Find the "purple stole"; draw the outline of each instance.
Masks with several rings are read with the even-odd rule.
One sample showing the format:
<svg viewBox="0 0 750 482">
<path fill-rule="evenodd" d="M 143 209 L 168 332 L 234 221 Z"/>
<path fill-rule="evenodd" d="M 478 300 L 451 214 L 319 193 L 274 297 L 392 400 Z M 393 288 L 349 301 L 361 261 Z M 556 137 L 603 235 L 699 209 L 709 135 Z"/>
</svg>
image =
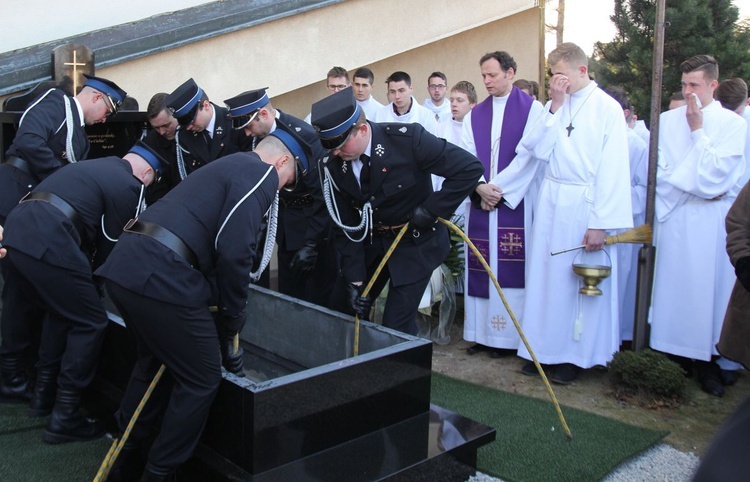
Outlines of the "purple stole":
<svg viewBox="0 0 750 482">
<path fill-rule="evenodd" d="M 506 168 L 516 155 L 515 151 L 523 132 L 534 99 L 513 86 L 505 108 L 497 164 L 497 172 L 490 173 L 493 138 L 491 138 L 493 101 L 492 95 L 474 107 L 471 114 L 473 135 L 478 157 L 485 167 L 485 178 L 488 182 L 499 172 Z M 496 276 L 501 287 L 510 288 L 524 288 L 525 282 L 524 202 L 522 200 L 514 211 L 501 202 L 497 205 L 498 225 L 497 237 L 498 253 L 498 266 Z M 487 238 L 489 231 L 489 214 L 471 203 L 468 236 L 489 264 L 490 242 Z M 468 250 L 468 295 L 489 299 L 489 276 L 473 252 Z"/>
</svg>

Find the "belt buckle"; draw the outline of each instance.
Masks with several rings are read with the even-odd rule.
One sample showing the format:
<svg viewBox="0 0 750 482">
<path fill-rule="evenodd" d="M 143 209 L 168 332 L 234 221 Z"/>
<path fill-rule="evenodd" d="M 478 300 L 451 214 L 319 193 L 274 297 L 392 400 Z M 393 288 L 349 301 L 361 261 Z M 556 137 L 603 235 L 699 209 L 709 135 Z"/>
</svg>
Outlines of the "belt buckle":
<svg viewBox="0 0 750 482">
<path fill-rule="evenodd" d="M 130 231 L 130 230 L 137 220 L 136 218 L 131 218 L 124 227 L 123 230 L 126 231 Z"/>
</svg>

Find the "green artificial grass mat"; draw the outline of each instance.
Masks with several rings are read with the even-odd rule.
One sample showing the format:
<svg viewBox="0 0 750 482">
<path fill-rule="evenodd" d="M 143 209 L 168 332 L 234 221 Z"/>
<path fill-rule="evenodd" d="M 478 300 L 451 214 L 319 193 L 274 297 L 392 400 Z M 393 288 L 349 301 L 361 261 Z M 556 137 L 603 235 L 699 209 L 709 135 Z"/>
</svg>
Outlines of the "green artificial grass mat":
<svg viewBox="0 0 750 482">
<path fill-rule="evenodd" d="M 478 470 L 511 481 L 569 481 L 574 482 L 599 481 L 617 465 L 659 441 L 667 433 L 637 427 L 579 410 L 563 407 L 563 413 L 573 435 L 573 440 L 567 440 L 551 402 L 504 392 L 454 379 L 432 372 L 432 403 L 493 427 L 498 431 L 496 441 L 478 449 Z M 0 404 L 0 482 L 92 481 L 112 441 L 107 438 L 89 442 L 52 445 L 42 443 L 42 433 L 47 419 L 27 417 L 28 405 Z"/>
<path fill-rule="evenodd" d="M 574 482 L 599 481 L 622 462 L 648 448 L 664 437 L 667 433 L 634 426 L 577 409 L 562 407 L 563 414 L 573 436 L 572 441 L 566 438 L 553 404 L 548 400 L 541 400 L 505 392 L 455 379 L 433 372 L 431 402 L 435 404 L 495 428 L 497 435 L 495 442 L 481 447 L 478 452 L 478 471 L 510 481 L 523 482 L 539 481 Z"/>
<path fill-rule="evenodd" d="M 42 442 L 42 434 L 48 418 L 32 418 L 27 416 L 28 404 L 0 404 L 0 482 L 62 482 L 89 481 L 93 480 L 112 441 L 107 438 L 86 442 L 51 445 Z"/>
</svg>

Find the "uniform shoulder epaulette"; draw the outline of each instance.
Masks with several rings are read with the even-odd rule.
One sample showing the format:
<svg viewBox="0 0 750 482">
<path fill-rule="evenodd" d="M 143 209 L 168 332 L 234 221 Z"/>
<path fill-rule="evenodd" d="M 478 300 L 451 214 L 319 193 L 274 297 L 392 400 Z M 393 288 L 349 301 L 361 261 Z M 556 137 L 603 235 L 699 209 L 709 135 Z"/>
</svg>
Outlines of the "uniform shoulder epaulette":
<svg viewBox="0 0 750 482">
<path fill-rule="evenodd" d="M 390 123 L 385 125 L 385 130 L 388 135 L 406 136 L 411 137 L 414 130 L 411 124 Z"/>
</svg>

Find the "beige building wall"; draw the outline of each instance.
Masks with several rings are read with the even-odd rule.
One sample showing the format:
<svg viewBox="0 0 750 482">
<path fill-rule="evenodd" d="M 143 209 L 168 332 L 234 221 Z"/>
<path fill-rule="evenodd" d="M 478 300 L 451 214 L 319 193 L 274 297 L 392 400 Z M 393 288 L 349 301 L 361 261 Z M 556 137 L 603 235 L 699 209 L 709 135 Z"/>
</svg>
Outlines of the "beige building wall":
<svg viewBox="0 0 750 482">
<path fill-rule="evenodd" d="M 539 13 L 538 9 L 531 9 L 469 30 L 370 64 L 354 65 L 331 64 L 324 68 L 323 75 L 334 65 L 339 65 L 349 70 L 350 76 L 359 66 L 367 65 L 375 75 L 374 97 L 382 103 L 387 103 L 385 79 L 392 73 L 399 70 L 407 72 L 412 78 L 415 97 L 420 104 L 428 97 L 427 76 L 434 71 L 441 71 L 447 76 L 449 88 L 460 80 L 467 80 L 474 84 L 480 101 L 487 97 L 479 69 L 479 60 L 485 53 L 498 50 L 505 50 L 513 56 L 518 65 L 518 77 L 537 81 L 539 74 L 538 58 L 540 41 L 538 33 Z M 313 84 L 273 98 L 275 106 L 293 115 L 304 118 L 310 111 L 311 104 L 329 94 L 324 79 Z"/>
<path fill-rule="evenodd" d="M 414 78 L 416 95 L 420 103 L 426 96 L 426 76 L 435 69 L 447 73 L 449 83 L 465 78 L 474 82 L 481 97 L 485 92 L 481 85 L 477 63 L 480 56 L 490 50 L 505 49 L 517 58 L 522 73 L 531 75 L 538 51 L 539 11 L 532 0 L 481 0 L 469 2 L 470 8 L 457 8 L 456 2 L 445 0 L 348 0 L 344 2 L 221 36 L 96 71 L 99 75 L 112 79 L 138 100 L 143 111 L 153 94 L 160 91 L 169 92 L 192 76 L 217 104 L 243 91 L 261 87 L 270 87 L 269 95 L 278 100 L 276 104 L 296 116 L 306 116 L 312 103 L 328 93 L 324 84 L 325 73 L 336 64 L 352 70 L 365 64 L 372 67 L 376 76 L 376 98 L 385 101 L 384 78 L 394 70 L 406 70 Z"/>
</svg>

